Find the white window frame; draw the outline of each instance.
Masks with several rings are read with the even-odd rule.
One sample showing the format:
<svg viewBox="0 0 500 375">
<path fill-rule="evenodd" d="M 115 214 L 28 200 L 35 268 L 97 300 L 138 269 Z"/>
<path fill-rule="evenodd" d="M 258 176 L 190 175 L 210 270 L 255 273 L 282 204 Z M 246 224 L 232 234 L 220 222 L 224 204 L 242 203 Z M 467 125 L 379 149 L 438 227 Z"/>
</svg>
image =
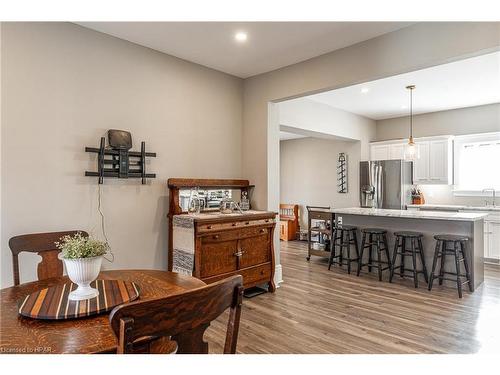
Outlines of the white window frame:
<svg viewBox="0 0 500 375">
<path fill-rule="evenodd" d="M 472 134 L 460 136 L 455 136 L 454 141 L 454 180 L 455 184 L 453 192 L 453 196 L 465 196 L 488 197 L 492 195 L 491 191 L 484 192 L 480 190 L 466 190 L 460 189 L 460 177 L 459 173 L 460 157 L 460 150 L 464 143 L 488 142 L 500 140 L 500 132 L 492 132 L 490 133 L 484 133 Z M 496 190 L 497 197 L 500 193 L 500 190 Z M 485 187 L 486 190 L 489 187 Z"/>
</svg>

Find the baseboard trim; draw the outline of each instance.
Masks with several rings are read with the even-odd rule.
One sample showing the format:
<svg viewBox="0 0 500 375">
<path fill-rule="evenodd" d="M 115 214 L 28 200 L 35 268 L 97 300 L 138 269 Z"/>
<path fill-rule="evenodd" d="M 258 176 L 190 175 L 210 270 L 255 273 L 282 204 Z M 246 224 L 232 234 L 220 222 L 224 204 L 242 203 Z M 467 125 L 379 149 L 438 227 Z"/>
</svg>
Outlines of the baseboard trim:
<svg viewBox="0 0 500 375">
<path fill-rule="evenodd" d="M 279 288 L 281 283 L 283 282 L 282 275 L 282 266 L 283 265 L 279 264 L 275 266 L 275 272 L 274 277 L 275 283 L 277 288 Z"/>
</svg>

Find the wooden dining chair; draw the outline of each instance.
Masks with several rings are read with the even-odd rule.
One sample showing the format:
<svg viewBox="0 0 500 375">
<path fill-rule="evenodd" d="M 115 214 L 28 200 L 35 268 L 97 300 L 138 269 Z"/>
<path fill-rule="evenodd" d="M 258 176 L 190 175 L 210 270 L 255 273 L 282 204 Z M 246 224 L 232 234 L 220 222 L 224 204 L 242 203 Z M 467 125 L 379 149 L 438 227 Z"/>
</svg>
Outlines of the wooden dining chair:
<svg viewBox="0 0 500 375">
<path fill-rule="evenodd" d="M 9 246 L 11 250 L 13 259 L 13 267 L 14 285 L 20 285 L 18 257 L 19 253 L 26 252 L 36 253 L 43 258 L 37 267 L 37 272 L 38 280 L 61 276 L 63 275 L 63 266 L 62 261 L 57 258 L 60 250 L 55 247 L 55 242 L 60 241 L 61 237 L 68 235 L 73 235 L 79 232 L 84 236 L 88 238 L 88 234 L 84 231 L 73 230 L 73 231 L 54 232 L 30 234 L 21 235 L 10 238 L 9 242 Z"/>
<path fill-rule="evenodd" d="M 224 348 L 224 354 L 235 354 L 241 311 L 243 288 L 242 275 L 236 275 L 220 281 L 192 290 L 171 295 L 167 297 L 151 300 L 134 302 L 115 307 L 110 315 L 110 323 L 113 330 L 118 339 L 117 354 L 135 353 L 135 344 L 145 337 L 169 338 L 177 343 L 177 354 L 208 354 L 208 344 L 203 339 L 204 332 L 209 327 L 210 323 L 222 314 L 226 309 L 230 309 Z"/>
</svg>

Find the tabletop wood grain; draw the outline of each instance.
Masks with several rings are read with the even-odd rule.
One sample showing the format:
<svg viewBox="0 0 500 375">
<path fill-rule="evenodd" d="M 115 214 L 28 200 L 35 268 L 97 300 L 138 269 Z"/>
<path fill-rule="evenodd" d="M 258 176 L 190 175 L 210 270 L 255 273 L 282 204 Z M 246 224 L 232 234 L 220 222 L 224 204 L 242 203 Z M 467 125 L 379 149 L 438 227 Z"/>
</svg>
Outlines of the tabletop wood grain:
<svg viewBox="0 0 500 375">
<path fill-rule="evenodd" d="M 37 290 L 63 283 L 68 282 L 68 278 L 64 276 L 24 284 L 0 290 L 0 353 L 91 353 L 114 352 L 116 348 L 116 339 L 109 325 L 108 314 L 104 314 L 92 317 L 62 321 L 48 321 L 31 319 L 19 316 L 17 304 L 18 300 Z M 152 270 L 114 270 L 101 272 L 98 278 L 107 280 L 116 279 L 135 282 L 141 289 L 140 300 L 144 300 L 168 296 L 174 293 L 185 291 L 205 285 L 201 280 L 171 272 Z"/>
</svg>

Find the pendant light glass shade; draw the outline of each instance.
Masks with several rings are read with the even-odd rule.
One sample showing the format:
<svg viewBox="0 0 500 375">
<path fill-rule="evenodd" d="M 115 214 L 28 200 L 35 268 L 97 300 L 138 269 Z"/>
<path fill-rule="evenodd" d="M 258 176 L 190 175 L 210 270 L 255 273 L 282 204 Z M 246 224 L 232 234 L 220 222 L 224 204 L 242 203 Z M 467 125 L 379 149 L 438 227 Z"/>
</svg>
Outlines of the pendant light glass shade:
<svg viewBox="0 0 500 375">
<path fill-rule="evenodd" d="M 420 158 L 420 152 L 418 145 L 414 143 L 413 138 L 411 138 L 408 143 L 408 144 L 405 145 L 404 154 L 404 159 L 408 161 L 414 161 Z"/>
<path fill-rule="evenodd" d="M 408 161 L 414 161 L 420 158 L 419 146 L 414 142 L 413 137 L 413 106 L 412 93 L 415 88 L 413 84 L 406 87 L 410 93 L 410 117 L 409 115 L 410 123 L 410 127 L 409 138 L 408 142 L 405 146 L 404 153 L 404 159 Z"/>
</svg>

